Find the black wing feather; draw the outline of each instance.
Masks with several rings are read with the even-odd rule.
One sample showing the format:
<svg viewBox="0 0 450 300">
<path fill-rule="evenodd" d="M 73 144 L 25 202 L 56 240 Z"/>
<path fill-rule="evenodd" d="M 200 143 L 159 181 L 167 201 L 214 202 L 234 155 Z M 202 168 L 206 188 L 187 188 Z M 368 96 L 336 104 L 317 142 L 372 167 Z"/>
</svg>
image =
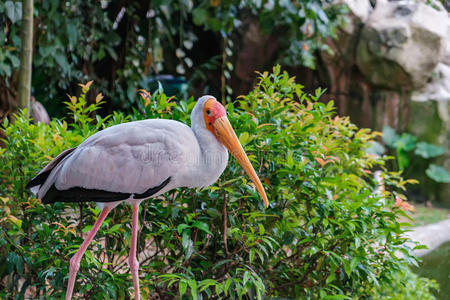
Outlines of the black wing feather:
<svg viewBox="0 0 450 300">
<path fill-rule="evenodd" d="M 112 202 L 125 200 L 133 196 L 134 199 L 143 199 L 148 198 L 155 194 L 165 187 L 170 181 L 172 177 L 168 177 L 166 180 L 156 187 L 152 187 L 143 193 L 138 194 L 130 193 L 113 192 L 109 191 L 93 189 L 88 189 L 80 187 L 74 187 L 64 190 L 58 190 L 53 183 L 52 185 L 43 198 L 42 202 L 47 204 L 57 202 L 88 202 L 92 201 L 97 202 Z"/>
</svg>

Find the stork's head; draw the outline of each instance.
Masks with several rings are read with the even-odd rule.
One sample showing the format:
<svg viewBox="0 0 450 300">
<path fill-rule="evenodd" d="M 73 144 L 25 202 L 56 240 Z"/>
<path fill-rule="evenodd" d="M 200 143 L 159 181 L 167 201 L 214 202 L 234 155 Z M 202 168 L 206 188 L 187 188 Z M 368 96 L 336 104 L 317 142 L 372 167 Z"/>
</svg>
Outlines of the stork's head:
<svg viewBox="0 0 450 300">
<path fill-rule="evenodd" d="M 199 99 L 193 112 L 200 114 L 200 108 L 203 115 L 204 125 L 209 132 L 216 137 L 219 142 L 223 144 L 236 159 L 246 172 L 255 185 L 260 195 L 264 201 L 265 206 L 268 207 L 268 200 L 265 191 L 257 174 L 256 173 L 236 135 L 226 115 L 226 111 L 223 105 L 212 96 L 204 96 Z"/>
</svg>

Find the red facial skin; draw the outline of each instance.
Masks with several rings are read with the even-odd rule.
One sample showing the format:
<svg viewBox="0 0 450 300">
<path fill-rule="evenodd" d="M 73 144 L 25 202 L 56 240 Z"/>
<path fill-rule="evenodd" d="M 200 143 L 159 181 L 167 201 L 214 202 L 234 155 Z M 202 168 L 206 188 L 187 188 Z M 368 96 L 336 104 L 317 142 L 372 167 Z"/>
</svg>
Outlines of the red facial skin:
<svg viewBox="0 0 450 300">
<path fill-rule="evenodd" d="M 226 111 L 224 107 L 217 101 L 211 98 L 205 102 L 203 109 L 205 124 L 208 130 L 212 133 L 217 137 L 215 130 L 213 126 L 214 122 L 219 118 L 226 116 Z"/>
</svg>

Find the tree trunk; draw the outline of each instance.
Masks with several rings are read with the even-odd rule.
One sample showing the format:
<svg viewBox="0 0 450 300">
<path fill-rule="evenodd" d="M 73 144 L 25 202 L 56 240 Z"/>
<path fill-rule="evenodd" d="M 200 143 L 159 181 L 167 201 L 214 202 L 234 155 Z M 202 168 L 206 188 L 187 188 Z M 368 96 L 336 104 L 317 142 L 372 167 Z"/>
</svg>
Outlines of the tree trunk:
<svg viewBox="0 0 450 300">
<path fill-rule="evenodd" d="M 29 109 L 30 103 L 31 78 L 32 70 L 32 51 L 33 29 L 33 0 L 24 0 L 23 3 L 22 28 L 21 31 L 21 40 L 22 44 L 20 58 L 21 61 L 19 75 L 19 87 L 18 98 L 19 108 L 23 109 L 25 108 Z"/>
</svg>

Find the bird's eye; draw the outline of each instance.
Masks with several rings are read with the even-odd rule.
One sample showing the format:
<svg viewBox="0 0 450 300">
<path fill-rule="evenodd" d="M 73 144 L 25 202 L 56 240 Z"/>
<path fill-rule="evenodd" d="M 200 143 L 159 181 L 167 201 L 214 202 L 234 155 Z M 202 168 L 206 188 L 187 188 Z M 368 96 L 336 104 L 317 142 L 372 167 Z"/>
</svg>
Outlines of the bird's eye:
<svg viewBox="0 0 450 300">
<path fill-rule="evenodd" d="M 207 108 L 206 113 L 209 117 L 211 115 L 211 111 L 208 109 Z"/>
</svg>

